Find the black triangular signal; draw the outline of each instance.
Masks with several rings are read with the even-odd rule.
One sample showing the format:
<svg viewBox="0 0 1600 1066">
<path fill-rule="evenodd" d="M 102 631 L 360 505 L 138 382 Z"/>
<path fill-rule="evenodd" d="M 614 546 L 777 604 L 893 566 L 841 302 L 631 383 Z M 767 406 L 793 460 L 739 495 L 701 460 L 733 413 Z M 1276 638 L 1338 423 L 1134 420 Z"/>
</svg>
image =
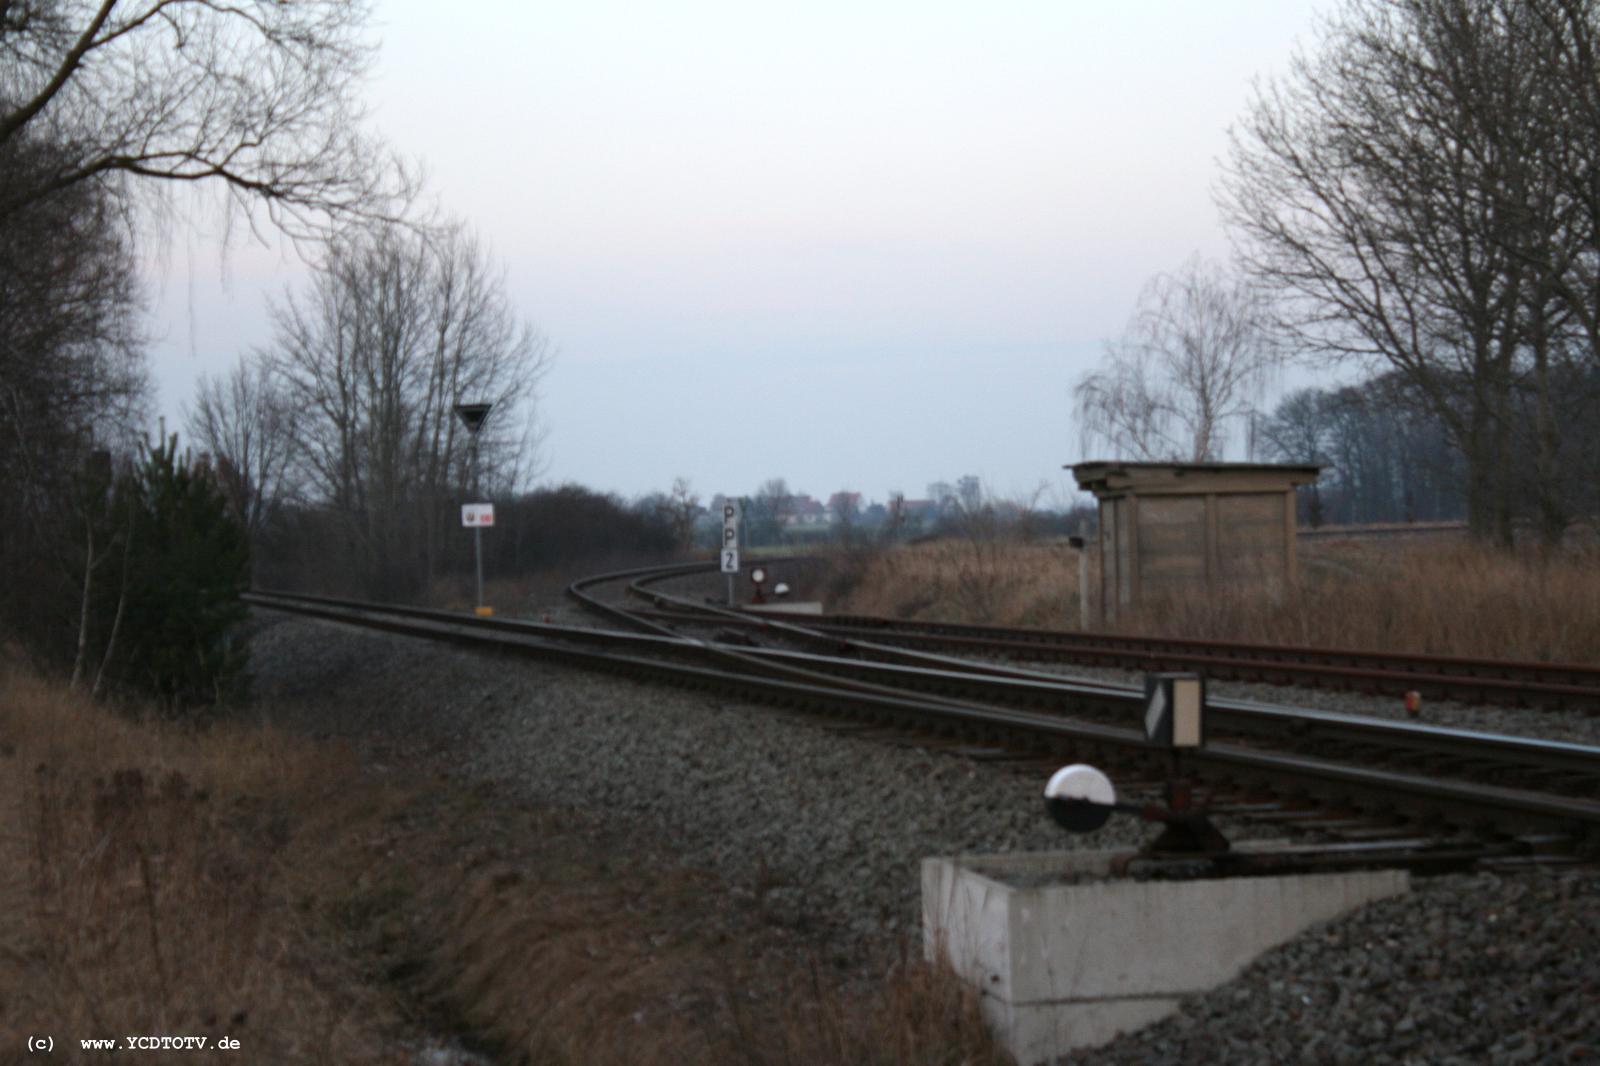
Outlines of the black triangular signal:
<svg viewBox="0 0 1600 1066">
<path fill-rule="evenodd" d="M 488 416 L 493 405 L 487 403 L 457 404 L 454 409 L 464 426 L 472 433 L 476 433 Z"/>
</svg>

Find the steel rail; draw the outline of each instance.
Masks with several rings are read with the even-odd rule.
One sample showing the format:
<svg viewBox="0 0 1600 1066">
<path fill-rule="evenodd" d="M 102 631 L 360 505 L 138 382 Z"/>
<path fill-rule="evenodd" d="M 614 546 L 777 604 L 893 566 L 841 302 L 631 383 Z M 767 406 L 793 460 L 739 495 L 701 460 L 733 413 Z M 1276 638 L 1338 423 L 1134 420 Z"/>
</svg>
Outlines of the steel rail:
<svg viewBox="0 0 1600 1066">
<path fill-rule="evenodd" d="M 1317 744 L 1360 745 L 1381 758 L 1392 760 L 1397 754 L 1480 763 L 1494 771 L 1515 770 L 1578 776 L 1578 787 L 1592 791 L 1600 784 L 1600 747 L 1276 705 L 1256 701 L 1208 697 L 1208 722 L 1222 733 L 1269 740 L 1280 747 L 1290 737 L 1300 749 Z M 1082 714 L 1086 706 L 1115 707 L 1132 716 L 1142 714 L 1143 692 L 1137 687 L 988 664 L 847 638 L 792 621 L 763 615 L 754 620 L 759 628 L 788 637 L 836 645 L 834 650 L 889 659 L 889 664 L 827 656 L 803 656 L 809 664 L 830 671 L 874 672 L 894 684 L 926 691 L 959 691 L 964 696 Z M 716 618 L 738 619 L 749 615 L 714 606 L 699 605 L 647 587 L 678 575 L 659 573 L 640 575 L 629 586 L 629 592 L 652 603 Z"/>
<path fill-rule="evenodd" d="M 1140 730 L 1064 718 L 1039 712 L 850 687 L 834 677 L 825 682 L 766 676 L 582 646 L 589 641 L 639 637 L 576 627 L 463 617 L 442 612 L 273 594 L 251 594 L 249 601 L 259 606 L 302 613 L 417 636 L 498 647 L 653 679 L 738 692 L 759 699 L 822 709 L 841 709 L 958 730 L 998 732 L 1030 750 L 1084 747 L 1164 759 L 1166 752 L 1151 748 Z M 1218 742 L 1189 757 L 1192 764 L 1213 774 L 1271 781 L 1286 791 L 1345 798 L 1358 792 L 1372 802 L 1429 808 L 1441 817 L 1520 830 L 1531 826 L 1592 833 L 1600 826 L 1600 802 L 1526 790 L 1438 780 L 1414 774 L 1343 765 L 1322 759 L 1264 751 Z M 709 648 L 705 641 L 658 639 L 655 643 L 681 648 Z"/>
<path fill-rule="evenodd" d="M 813 676 L 846 670 L 889 690 L 946 693 L 1061 714 L 1101 709 L 1129 718 L 1143 713 L 1143 692 L 1135 687 L 1041 673 L 1019 676 L 967 672 L 963 660 L 947 659 L 934 666 L 876 662 L 775 648 L 731 647 L 670 632 L 643 634 L 494 617 L 466 619 L 483 628 L 530 635 L 554 641 L 586 643 L 642 654 L 682 655 L 724 651 L 738 660 L 793 665 Z M 1600 747 L 1397 721 L 1210 696 L 1206 702 L 1211 730 L 1255 736 L 1282 733 L 1339 743 L 1373 743 L 1471 760 L 1494 760 L 1508 766 L 1600 776 Z M 247 602 L 269 607 L 301 602 L 452 623 L 464 621 L 459 613 L 440 609 L 313 596 L 258 592 L 246 595 Z"/>
<path fill-rule="evenodd" d="M 1463 687 L 1484 683 L 1493 689 L 1519 684 L 1534 692 L 1547 687 L 1554 696 L 1600 698 L 1600 667 L 1586 664 L 1493 659 L 1225 641 L 941 623 L 912 622 L 853 615 L 829 615 L 818 619 L 820 627 L 943 638 L 1009 650 L 1115 653 L 1213 660 L 1223 665 L 1301 668 L 1314 667 L 1355 673 L 1329 675 L 1358 678 L 1368 672 L 1426 684 L 1462 683 Z"/>
<path fill-rule="evenodd" d="M 809 621 L 816 632 L 928 648 L 957 649 L 1021 659 L 1043 659 L 1128 669 L 1202 670 L 1214 677 L 1310 687 L 1374 691 L 1397 695 L 1414 690 L 1428 698 L 1583 710 L 1600 714 L 1600 667 L 1571 663 L 1550 663 L 1275 645 L 907 621 L 855 615 L 821 615 Z M 744 620 L 725 619 L 728 624 L 760 628 L 768 618 L 744 612 Z M 680 619 L 689 608 L 677 607 Z"/>
</svg>

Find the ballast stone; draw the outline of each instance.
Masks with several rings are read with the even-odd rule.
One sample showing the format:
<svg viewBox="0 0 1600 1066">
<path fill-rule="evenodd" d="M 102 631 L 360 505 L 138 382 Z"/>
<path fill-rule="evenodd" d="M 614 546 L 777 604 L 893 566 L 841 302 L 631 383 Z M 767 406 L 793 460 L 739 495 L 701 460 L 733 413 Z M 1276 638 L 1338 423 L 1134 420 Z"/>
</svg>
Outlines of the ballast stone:
<svg viewBox="0 0 1600 1066">
<path fill-rule="evenodd" d="M 1073 1049 L 1097 1046 L 1175 1013 L 1182 997 L 1204 992 L 1237 976 L 1258 954 L 1366 903 L 1409 891 L 1409 874 L 1401 869 L 1281 876 L 1139 881 L 1112 877 L 1112 861 L 1127 852 L 1097 851 L 930 858 L 922 863 L 924 954 L 931 960 L 947 957 L 957 974 L 980 989 L 984 1013 L 1001 1041 L 1024 1065 L 1055 1060 Z"/>
</svg>

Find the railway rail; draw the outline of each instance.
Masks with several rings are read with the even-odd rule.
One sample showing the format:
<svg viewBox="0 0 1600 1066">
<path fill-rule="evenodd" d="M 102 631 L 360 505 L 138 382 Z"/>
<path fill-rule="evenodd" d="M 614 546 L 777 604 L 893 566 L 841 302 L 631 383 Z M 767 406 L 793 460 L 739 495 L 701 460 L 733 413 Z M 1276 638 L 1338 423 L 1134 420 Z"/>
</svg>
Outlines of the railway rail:
<svg viewBox="0 0 1600 1066">
<path fill-rule="evenodd" d="M 1167 752 L 1152 748 L 1138 727 L 1142 691 L 1001 664 L 980 663 L 861 638 L 815 620 L 755 619 L 661 592 L 654 586 L 708 569 L 701 563 L 600 575 L 573 583 L 572 596 L 622 629 L 565 626 L 508 618 L 481 618 L 433 609 L 261 592 L 247 595 L 250 604 L 433 639 L 551 658 L 660 682 L 709 689 L 850 719 L 853 728 L 887 730 L 978 755 L 1039 763 L 1066 758 L 1102 760 L 1146 786 L 1165 773 Z M 1404 861 L 1419 866 L 1587 859 L 1600 841 L 1600 748 L 1501 736 L 1233 700 L 1211 699 L 1207 746 L 1185 758 L 1205 800 L 1220 814 L 1317 832 L 1323 862 Z M 703 625 L 738 621 L 740 641 L 684 635 L 664 614 Z M 605 598 L 597 590 L 619 584 L 654 601 L 655 611 L 642 611 Z"/>
<path fill-rule="evenodd" d="M 821 615 L 806 621 L 812 629 L 842 637 L 1024 661 L 1052 661 L 1135 670 L 1190 670 L 1221 679 L 1399 695 L 1416 690 L 1423 698 L 1600 713 L 1600 667 L 1583 664 L 1530 662 L 1206 640 L 911 621 L 856 615 Z M 683 602 L 674 609 L 641 612 L 642 618 L 664 621 L 704 612 L 704 608 Z M 764 617 L 717 618 L 721 624 L 758 629 L 770 624 Z"/>
</svg>

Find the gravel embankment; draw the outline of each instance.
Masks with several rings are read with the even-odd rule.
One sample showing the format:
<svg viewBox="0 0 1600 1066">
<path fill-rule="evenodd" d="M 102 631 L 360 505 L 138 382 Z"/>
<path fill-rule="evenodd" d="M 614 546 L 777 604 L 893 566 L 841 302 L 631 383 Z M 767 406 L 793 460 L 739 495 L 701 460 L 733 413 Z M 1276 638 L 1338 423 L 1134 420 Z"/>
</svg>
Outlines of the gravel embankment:
<svg viewBox="0 0 1600 1066">
<path fill-rule="evenodd" d="M 1593 874 L 1545 872 L 1508 876 L 1460 875 L 1415 882 L 1412 895 L 1378 902 L 1264 955 L 1236 981 L 1186 1003 L 1177 1015 L 1083 1057 L 1081 1062 L 1120 1066 L 1184 1062 L 1377 1064 L 1592 1063 L 1600 1060 L 1600 879 Z"/>
<path fill-rule="evenodd" d="M 657 687 L 558 666 L 265 614 L 252 650 L 258 697 L 291 725 L 330 735 L 402 734 L 438 748 L 456 776 L 497 780 L 531 801 L 575 807 L 625 825 L 689 865 L 715 871 L 733 894 L 759 898 L 773 920 L 817 937 L 837 961 L 862 960 L 916 932 L 919 860 L 927 855 L 1130 845 L 1150 831 L 1123 818 L 1090 838 L 1068 839 L 1042 813 L 1039 775 L 835 732 L 821 722 L 726 698 Z M 1593 873 L 1454 876 L 1419 882 L 1409 897 L 1377 903 L 1266 955 L 1235 982 L 1189 1002 L 1178 1016 L 1074 1061 L 1105 1063 L 1229 1062 L 1438 1063 L 1600 1061 L 1600 881 Z"/>
<path fill-rule="evenodd" d="M 735 893 L 757 893 L 767 913 L 780 923 L 819 932 L 838 955 L 858 955 L 891 947 L 915 930 L 920 908 L 919 862 L 932 854 L 1136 846 L 1151 830 L 1121 818 L 1090 838 L 1069 838 L 1043 813 L 1041 776 L 912 747 L 899 747 L 830 730 L 824 720 L 778 714 L 771 708 L 517 658 L 501 657 L 305 620 L 271 620 L 257 634 L 252 650 L 256 694 L 267 706 L 307 716 L 300 726 L 335 736 L 397 730 L 449 746 L 459 759 L 457 775 L 499 781 L 531 802 L 570 807 L 635 826 L 643 838 L 664 842 L 686 865 L 714 870 Z"/>
</svg>

